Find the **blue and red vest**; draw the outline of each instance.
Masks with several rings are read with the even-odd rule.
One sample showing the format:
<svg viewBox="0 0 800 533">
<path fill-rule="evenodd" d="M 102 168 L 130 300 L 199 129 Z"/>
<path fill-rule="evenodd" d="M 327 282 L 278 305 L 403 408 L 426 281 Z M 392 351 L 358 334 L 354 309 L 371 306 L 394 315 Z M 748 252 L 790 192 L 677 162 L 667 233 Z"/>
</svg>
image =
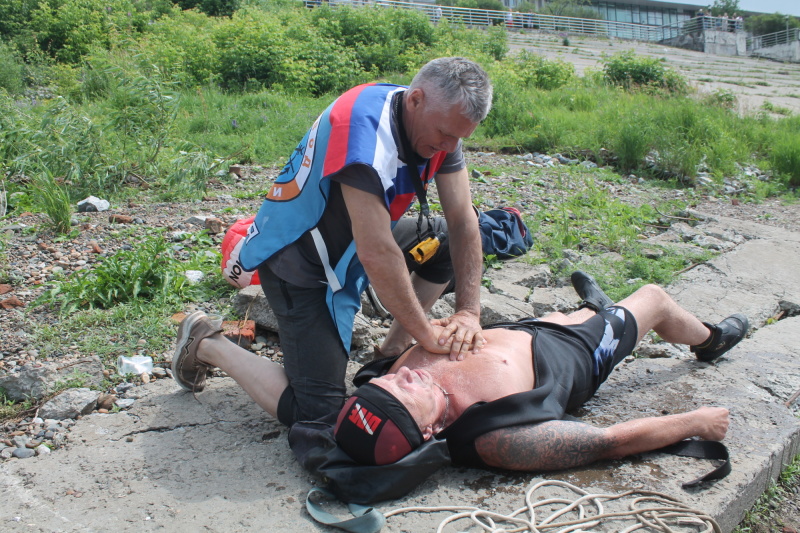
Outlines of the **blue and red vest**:
<svg viewBox="0 0 800 533">
<path fill-rule="evenodd" d="M 275 181 L 248 232 L 240 257 L 243 268 L 253 270 L 270 257 L 310 231 L 325 270 L 328 288 L 327 303 L 345 349 L 349 352 L 355 315 L 360 308 L 360 295 L 368 284 L 368 279 L 356 255 L 355 242 L 351 243 L 336 265 L 330 263 L 325 242 L 317 227 L 328 202 L 331 177 L 350 165 L 363 164 L 370 166 L 377 172 L 384 190 L 384 200 L 393 224 L 408 210 L 415 198 L 415 189 L 408 167 L 399 159 L 397 143 L 392 133 L 392 97 L 407 87 L 387 84 L 364 84 L 349 90 L 334 101 L 318 118 L 299 144 Z M 426 189 L 446 157 L 446 152 L 439 152 L 418 168 Z"/>
</svg>

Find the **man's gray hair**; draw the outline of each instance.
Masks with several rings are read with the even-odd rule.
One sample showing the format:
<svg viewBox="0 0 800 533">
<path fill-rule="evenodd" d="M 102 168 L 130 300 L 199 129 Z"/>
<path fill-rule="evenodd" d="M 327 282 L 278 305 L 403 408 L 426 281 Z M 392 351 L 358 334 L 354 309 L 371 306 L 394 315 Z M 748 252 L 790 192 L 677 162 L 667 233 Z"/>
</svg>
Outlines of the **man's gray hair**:
<svg viewBox="0 0 800 533">
<path fill-rule="evenodd" d="M 422 67 L 412 80 L 409 90 L 420 88 L 424 91 L 425 95 L 433 101 L 431 105 L 449 108 L 458 105 L 463 107 L 463 115 L 471 121 L 476 123 L 482 121 L 489 113 L 492 103 L 492 86 L 487 74 L 477 63 L 462 57 L 445 57 L 432 60 Z"/>
</svg>

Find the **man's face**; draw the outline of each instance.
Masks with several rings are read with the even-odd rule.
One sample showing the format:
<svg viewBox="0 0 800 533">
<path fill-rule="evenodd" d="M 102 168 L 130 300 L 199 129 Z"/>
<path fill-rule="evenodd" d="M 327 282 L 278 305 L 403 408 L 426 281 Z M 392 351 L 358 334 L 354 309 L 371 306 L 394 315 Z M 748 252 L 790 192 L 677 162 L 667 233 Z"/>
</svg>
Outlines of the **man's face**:
<svg viewBox="0 0 800 533">
<path fill-rule="evenodd" d="M 456 149 L 459 140 L 469 137 L 478 125 L 462 115 L 460 106 L 436 105 L 431 99 L 427 98 L 422 89 L 413 89 L 408 95 L 405 101 L 405 126 L 413 149 L 420 156 L 426 159 L 430 158 L 439 151 L 452 152 Z"/>
<path fill-rule="evenodd" d="M 438 388 L 434 385 L 432 376 L 426 371 L 421 369 L 412 370 L 406 367 L 402 367 L 394 374 L 387 374 L 378 378 L 373 378 L 370 382 L 382 388 L 391 394 L 406 407 L 421 429 L 429 425 L 434 425 L 439 417 L 436 403 Z"/>
</svg>

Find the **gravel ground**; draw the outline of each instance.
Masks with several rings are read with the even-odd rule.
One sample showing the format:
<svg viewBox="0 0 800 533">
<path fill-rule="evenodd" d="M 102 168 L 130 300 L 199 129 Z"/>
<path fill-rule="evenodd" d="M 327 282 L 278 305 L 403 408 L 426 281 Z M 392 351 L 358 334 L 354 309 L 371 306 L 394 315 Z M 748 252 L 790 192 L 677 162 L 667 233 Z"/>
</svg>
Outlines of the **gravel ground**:
<svg viewBox="0 0 800 533">
<path fill-rule="evenodd" d="M 7 263 L 0 266 L 0 376 L 23 366 L 54 362 L 63 367 L 82 361 L 88 354 L 81 353 L 77 344 L 70 347 L 69 353 L 51 354 L 41 352 L 32 335 L 38 324 L 58 324 L 58 316 L 44 307 L 35 308 L 31 305 L 57 273 L 66 274 L 91 267 L 103 258 L 133 247 L 152 228 L 163 228 L 170 232 L 197 232 L 204 228 L 186 222 L 193 215 L 216 216 L 226 225 L 256 212 L 260 199 L 238 199 L 231 196 L 235 190 L 263 190 L 277 172 L 274 168 L 245 168 L 240 177 L 232 175 L 233 181 L 213 182 L 203 200 L 183 203 L 159 203 L 150 201 L 144 190 L 137 201 L 113 206 L 106 212 L 77 214 L 79 234 L 73 239 L 61 240 L 41 229 L 45 221 L 44 214 L 14 213 L 0 223 Z M 466 154 L 471 169 L 481 168 L 483 178 L 474 181 L 473 195 L 483 200 L 483 208 L 493 208 L 494 199 L 500 198 L 509 187 L 514 187 L 516 198 L 514 205 L 524 212 L 534 210 L 538 199 L 520 183 L 532 173 L 549 190 L 555 189 L 558 169 L 539 168 L 529 157 L 474 153 Z M 699 211 L 767 224 L 800 232 L 800 211 L 796 205 L 785 205 L 779 200 L 772 199 L 759 203 L 747 203 L 719 194 L 715 196 L 697 196 L 702 200 L 692 207 Z M 43 442 L 56 449 L 64 439 L 71 421 L 61 423 L 34 417 L 35 413 L 29 413 L 26 419 L 5 422 L 0 428 L 0 442 L 18 447 L 21 438 L 32 451 Z M 685 191 L 650 188 L 631 175 L 626 183 L 604 185 L 619 198 L 635 204 L 653 201 L 656 195 L 660 198 L 685 196 Z M 800 522 L 795 497 L 778 514 L 787 524 Z M 131 223 L 111 223 L 109 218 L 115 215 L 130 216 Z M 220 302 L 208 302 L 201 307 L 212 313 Z M 221 242 L 222 233 L 215 238 Z"/>
</svg>

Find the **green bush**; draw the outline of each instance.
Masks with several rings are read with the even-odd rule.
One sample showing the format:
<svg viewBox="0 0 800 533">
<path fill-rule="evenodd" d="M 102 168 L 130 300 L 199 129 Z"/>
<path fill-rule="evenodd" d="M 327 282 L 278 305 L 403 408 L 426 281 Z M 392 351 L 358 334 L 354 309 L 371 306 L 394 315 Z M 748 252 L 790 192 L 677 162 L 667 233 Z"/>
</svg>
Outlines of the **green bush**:
<svg viewBox="0 0 800 533">
<path fill-rule="evenodd" d="M 11 94 L 20 94 L 24 87 L 23 76 L 24 72 L 22 64 L 8 45 L 0 41 L 0 88 L 3 88 Z"/>
<path fill-rule="evenodd" d="M 780 133 L 775 139 L 770 154 L 770 161 L 774 170 L 787 177 L 789 185 L 796 187 L 800 186 L 800 143 L 797 142 L 798 136 L 798 132 L 787 132 Z"/>
<path fill-rule="evenodd" d="M 375 75 L 387 72 L 403 72 L 407 67 L 404 56 L 417 50 L 431 47 L 434 42 L 434 29 L 426 15 L 413 10 L 363 9 L 344 7 L 333 9 L 324 7 L 313 10 L 311 20 L 322 36 L 354 52 L 362 69 Z"/>
<path fill-rule="evenodd" d="M 134 250 L 123 251 L 105 259 L 91 270 L 76 271 L 69 279 L 57 283 L 36 301 L 35 305 L 50 304 L 58 304 L 62 314 L 69 314 L 79 309 L 109 308 L 138 298 L 149 299 L 183 294 L 188 284 L 182 273 L 185 267 L 176 260 L 168 244 L 162 236 L 155 236 L 138 243 Z"/>
<path fill-rule="evenodd" d="M 33 195 L 36 209 L 48 215 L 50 228 L 58 234 L 65 234 L 69 232 L 71 224 L 72 204 L 67 189 L 58 183 L 50 172 L 43 168 L 41 173 L 34 176 L 31 183 L 33 189 L 37 193 Z"/>
<path fill-rule="evenodd" d="M 504 64 L 504 68 L 510 68 L 516 70 L 519 76 L 522 88 L 534 88 L 550 90 L 563 86 L 574 80 L 575 75 L 574 65 L 557 59 L 549 60 L 543 56 L 523 50 L 511 58 Z"/>
<path fill-rule="evenodd" d="M 610 57 L 605 56 L 603 60 L 605 78 L 610 83 L 628 88 L 638 87 L 663 89 L 672 93 L 685 93 L 689 86 L 684 78 L 665 66 L 656 58 L 638 56 L 631 50 L 619 52 Z"/>
<path fill-rule="evenodd" d="M 165 17 L 152 25 L 149 33 L 139 41 L 139 53 L 145 57 L 149 63 L 156 65 L 164 72 L 187 87 L 217 83 L 220 74 L 219 55 L 214 37 L 218 29 L 231 22 L 227 19 L 217 19 L 193 10 L 174 13 L 169 17 Z"/>
<path fill-rule="evenodd" d="M 230 16 L 241 6 L 241 0 L 178 0 L 177 4 L 183 9 L 186 10 L 197 8 L 201 11 L 211 16 Z"/>
<path fill-rule="evenodd" d="M 342 49 L 331 39 L 324 36 L 313 26 L 308 25 L 304 17 L 281 17 L 252 9 L 237 11 L 230 23 L 218 29 L 214 36 L 219 51 L 220 81 L 228 87 L 244 88 L 250 86 L 278 87 L 297 92 L 317 95 L 346 88 L 355 80 L 360 79 L 362 71 L 357 62 L 355 51 L 348 49 Z"/>
<path fill-rule="evenodd" d="M 745 19 L 744 24 L 746 30 L 757 36 L 783 31 L 787 29 L 787 16 L 780 13 L 765 14 L 750 16 Z M 800 18 L 790 16 L 788 19 L 788 28 L 795 28 L 800 27 Z"/>
</svg>

